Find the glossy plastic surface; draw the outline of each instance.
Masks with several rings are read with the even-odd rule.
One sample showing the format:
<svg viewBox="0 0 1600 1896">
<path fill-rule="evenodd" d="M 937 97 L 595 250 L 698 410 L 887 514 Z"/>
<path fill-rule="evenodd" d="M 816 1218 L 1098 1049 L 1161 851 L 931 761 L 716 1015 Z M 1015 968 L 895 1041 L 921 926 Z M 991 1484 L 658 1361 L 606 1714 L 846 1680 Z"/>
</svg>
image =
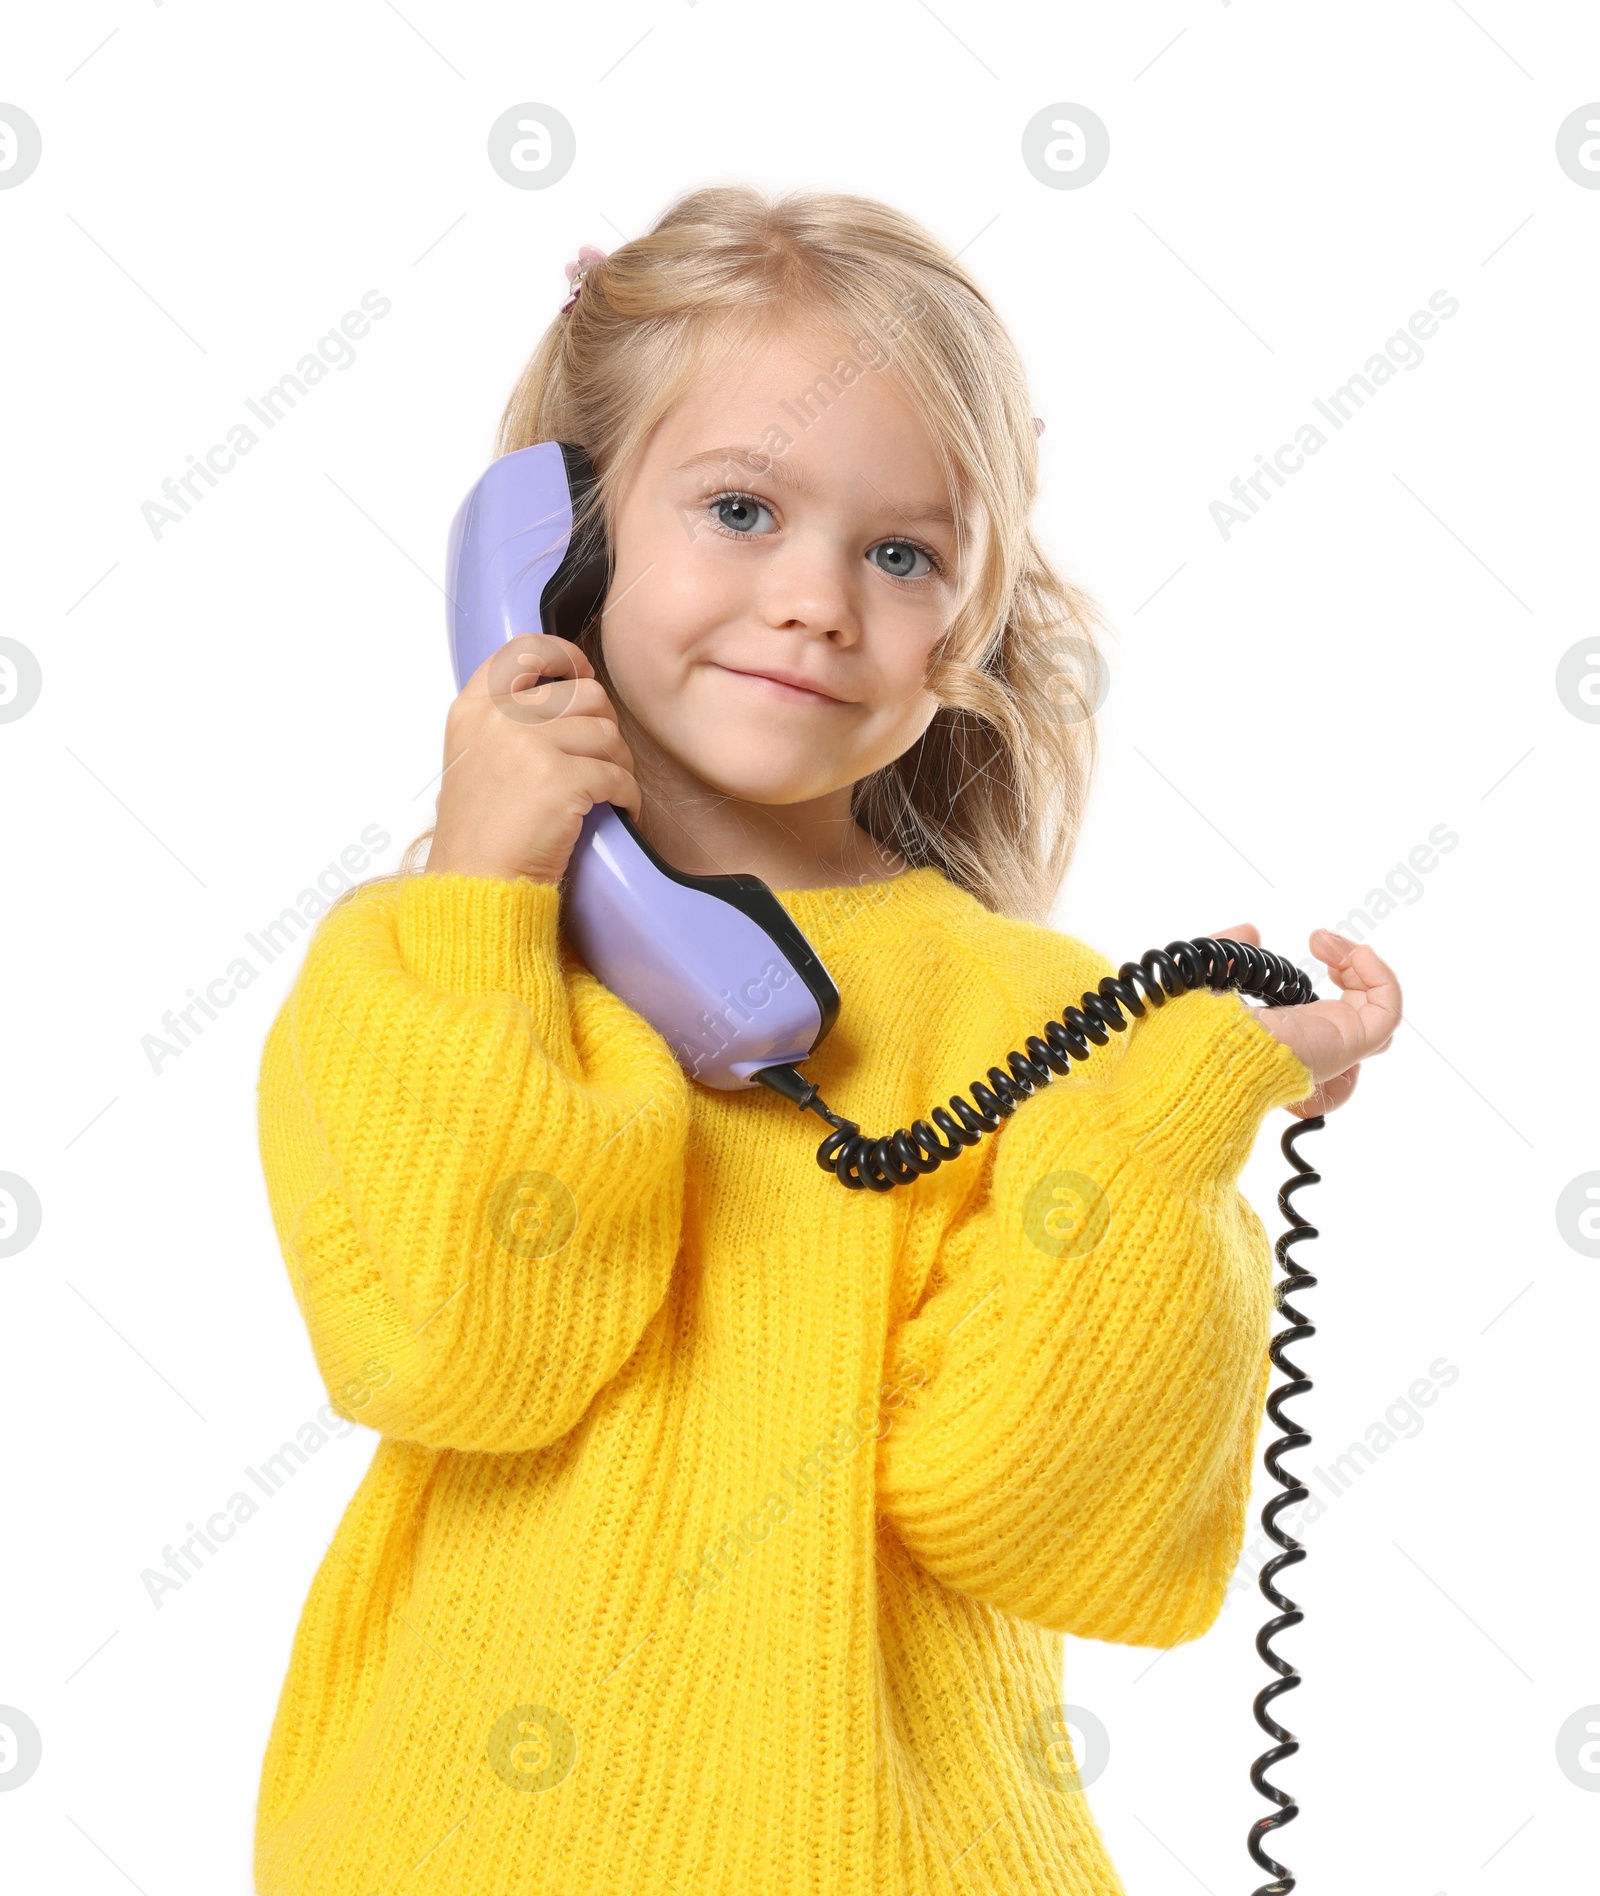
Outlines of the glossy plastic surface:
<svg viewBox="0 0 1600 1896">
<path fill-rule="evenodd" d="M 493 651 L 521 632 L 547 630 L 542 611 L 547 591 L 566 559 L 572 541 L 573 499 L 561 443 L 545 442 L 496 459 L 468 495 L 453 520 L 448 551 L 447 614 L 452 660 L 458 690 Z"/>
<path fill-rule="evenodd" d="M 838 995 L 821 963 L 765 884 L 749 876 L 693 877 L 671 869 L 650 849 L 626 815 L 608 804 L 596 804 L 586 818 L 569 865 L 564 921 L 568 939 L 592 972 L 664 1035 L 689 1077 L 725 1091 L 748 1086 L 761 1067 L 805 1060 L 837 1015 Z"/>
</svg>

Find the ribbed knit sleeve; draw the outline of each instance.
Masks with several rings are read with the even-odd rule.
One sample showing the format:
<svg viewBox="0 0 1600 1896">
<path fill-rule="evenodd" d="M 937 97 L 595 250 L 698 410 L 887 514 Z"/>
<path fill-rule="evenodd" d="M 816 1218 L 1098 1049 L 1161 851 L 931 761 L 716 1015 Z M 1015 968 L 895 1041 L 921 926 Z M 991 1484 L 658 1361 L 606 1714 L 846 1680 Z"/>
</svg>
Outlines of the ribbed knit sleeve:
<svg viewBox="0 0 1600 1896">
<path fill-rule="evenodd" d="M 336 1411 L 386 1434 L 434 1447 L 502 1451 L 533 1450 L 560 1438 L 627 1359 L 665 1296 L 680 1237 L 689 1085 L 664 1040 L 575 963 L 563 969 L 553 885 L 428 873 L 370 886 L 325 917 L 264 1047 L 258 1099 L 261 1156 L 278 1238 Z"/>
<path fill-rule="evenodd" d="M 916 1392 L 880 1446 L 880 1507 L 916 1560 L 947 1585 L 1054 1630 L 1129 1644 L 1166 1646 L 1199 1636 L 1216 1620 L 1242 1544 L 1254 1448 L 1269 1367 L 1272 1259 L 1264 1228 L 1235 1185 L 1265 1112 L 1311 1094 L 1311 1074 L 1233 995 L 1201 991 L 1179 995 L 1135 1024 L 1098 1074 L 1093 1059 L 1024 1104 L 996 1134 L 982 1185 L 942 1241 L 928 1294 L 890 1342 L 897 1383 Z"/>
</svg>

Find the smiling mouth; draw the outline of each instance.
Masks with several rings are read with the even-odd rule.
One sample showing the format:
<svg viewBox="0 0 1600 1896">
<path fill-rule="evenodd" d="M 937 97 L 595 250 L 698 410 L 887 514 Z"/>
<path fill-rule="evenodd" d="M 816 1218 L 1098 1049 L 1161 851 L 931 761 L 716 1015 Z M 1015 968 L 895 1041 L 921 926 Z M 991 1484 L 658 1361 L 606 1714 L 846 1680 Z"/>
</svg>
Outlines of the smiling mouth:
<svg viewBox="0 0 1600 1896">
<path fill-rule="evenodd" d="M 730 667 L 718 666 L 730 675 L 737 677 L 775 697 L 792 702 L 843 707 L 846 702 L 818 689 L 804 688 L 764 673 L 738 670 Z"/>
</svg>

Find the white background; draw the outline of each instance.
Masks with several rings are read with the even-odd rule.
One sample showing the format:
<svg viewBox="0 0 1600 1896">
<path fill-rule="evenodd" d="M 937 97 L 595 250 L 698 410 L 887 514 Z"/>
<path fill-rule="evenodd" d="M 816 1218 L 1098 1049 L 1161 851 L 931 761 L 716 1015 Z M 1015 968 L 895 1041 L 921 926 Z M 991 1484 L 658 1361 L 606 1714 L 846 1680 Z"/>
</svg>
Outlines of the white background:
<svg viewBox="0 0 1600 1896">
<path fill-rule="evenodd" d="M 508 387 L 564 293 L 563 261 L 642 231 L 677 191 L 707 181 L 846 188 L 901 205 L 959 250 L 1015 328 L 1045 421 L 1042 530 L 1116 625 L 1097 795 L 1055 923 L 1113 956 L 1247 919 L 1297 958 L 1443 823 L 1460 841 L 1370 935 L 1405 981 L 1410 1021 L 1309 1149 L 1328 1181 L 1301 1202 L 1319 1223 L 1303 1468 L 1328 1465 L 1442 1356 L 1459 1378 L 1306 1532 L 1312 1556 L 1285 1579 L 1309 1620 L 1280 1641 L 1308 1681 L 1277 1706 L 1304 1749 L 1276 1773 L 1305 1807 L 1278 1845 L 1309 1895 L 1575 1888 L 1594 1875 L 1600 1800 L 1558 1768 L 1557 1730 L 1600 1696 L 1592 1477 L 1598 1262 L 1562 1240 L 1557 1194 L 1600 1162 L 1592 1095 L 1592 788 L 1599 731 L 1557 696 L 1557 660 L 1598 626 L 1593 571 L 1599 198 L 1556 164 L 1557 125 L 1600 94 L 1600 16 L 1575 4 L 1268 5 L 1258 0 L 1094 9 L 910 0 L 783 9 L 660 0 L 568 9 L 360 0 L 233 8 L 124 3 L 29 10 L 10 27 L 0 92 L 43 128 L 43 163 L 0 202 L 7 409 L 1 627 L 43 666 L 43 696 L 0 733 L 7 895 L 0 1165 L 39 1193 L 42 1233 L 0 1264 L 7 1439 L 0 1696 L 42 1731 L 42 1766 L 0 1803 L 13 1887 L 196 1896 L 246 1891 L 257 1770 L 306 1587 L 376 1438 L 336 1439 L 158 1611 L 139 1578 L 326 1401 L 273 1237 L 254 1142 L 259 1047 L 301 956 L 291 951 L 158 1075 L 140 1044 L 371 824 L 392 837 L 370 874 L 429 823 L 449 684 L 439 584 L 449 515 L 485 463 Z M 1242 1586 L 1205 1640 L 1169 1653 L 1068 1641 L 1066 1697 L 1107 1726 L 1112 1754 L 1089 1797 L 1132 1893 L 1253 1890 L 1244 1832 L 1268 1807 L 1249 1786 L 1261 1599 Z M 393 303 L 357 351 L 158 541 L 139 511 L 373 288 Z M 1224 539 L 1207 511 L 1441 289 L 1460 311 L 1248 524 Z M 513 190 L 485 161 L 490 122 L 522 100 L 553 104 L 576 127 L 577 162 L 551 189 Z M 1021 163 L 1022 126 L 1058 101 L 1087 104 L 1110 126 L 1111 162 L 1085 189 L 1047 189 Z M 1262 1136 L 1246 1182 L 1273 1231 L 1280 1114 Z"/>
</svg>

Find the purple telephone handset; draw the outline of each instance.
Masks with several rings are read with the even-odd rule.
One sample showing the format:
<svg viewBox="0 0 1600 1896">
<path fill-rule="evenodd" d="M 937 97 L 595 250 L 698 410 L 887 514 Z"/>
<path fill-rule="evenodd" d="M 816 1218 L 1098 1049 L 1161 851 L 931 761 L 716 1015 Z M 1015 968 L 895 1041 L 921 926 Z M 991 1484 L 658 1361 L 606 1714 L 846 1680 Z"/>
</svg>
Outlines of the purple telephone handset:
<svg viewBox="0 0 1600 1896">
<path fill-rule="evenodd" d="M 758 1071 L 805 1060 L 839 1014 L 839 993 L 818 956 L 764 882 L 751 875 L 694 876 L 671 867 L 650 847 L 626 813 L 597 802 L 585 818 L 564 879 L 562 917 L 565 936 L 593 974 L 663 1035 L 689 1076 L 715 1089 L 735 1090 L 752 1085 Z M 603 600 L 610 566 L 597 511 L 575 521 L 596 477 L 581 447 L 547 441 L 497 458 L 477 482 L 455 516 L 449 539 L 447 596 L 450 645 L 458 689 L 493 651 L 521 632 L 540 631 L 574 641 Z"/>
</svg>

